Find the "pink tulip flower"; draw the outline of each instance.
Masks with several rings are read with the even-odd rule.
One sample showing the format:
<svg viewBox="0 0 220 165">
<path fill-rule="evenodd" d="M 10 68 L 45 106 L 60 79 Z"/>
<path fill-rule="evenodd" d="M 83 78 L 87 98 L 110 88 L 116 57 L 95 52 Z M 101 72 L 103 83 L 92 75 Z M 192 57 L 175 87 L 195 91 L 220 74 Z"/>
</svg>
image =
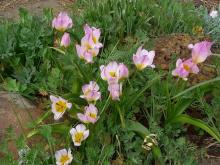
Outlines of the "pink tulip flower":
<svg viewBox="0 0 220 165">
<path fill-rule="evenodd" d="M 82 59 L 86 61 L 86 63 L 93 63 L 93 57 L 97 56 L 99 52 L 99 49 L 103 46 L 99 41 L 100 36 L 101 32 L 100 29 L 97 29 L 93 27 L 91 28 L 86 24 L 84 27 L 85 35 L 81 40 L 81 45 L 76 45 L 76 48 L 78 56 Z"/>
<path fill-rule="evenodd" d="M 57 17 L 54 18 L 52 22 L 52 27 L 58 30 L 59 31 L 63 32 L 67 30 L 68 29 L 72 28 L 73 24 L 72 20 L 68 15 L 66 12 L 60 12 Z"/>
<path fill-rule="evenodd" d="M 202 42 L 197 43 L 194 45 L 190 44 L 188 47 L 190 47 L 192 50 L 192 62 L 196 64 L 204 62 L 207 58 L 209 56 L 212 54 L 211 50 L 210 50 L 213 43 L 212 42 L 204 41 Z"/>
<path fill-rule="evenodd" d="M 81 40 L 84 41 L 84 44 L 89 45 L 89 47 L 94 48 L 98 48 L 98 49 L 102 47 L 103 47 L 102 43 L 99 42 L 99 40 L 101 33 L 100 29 L 94 28 L 96 27 L 90 27 L 87 23 L 84 27 L 85 35 L 85 37 Z M 83 43 L 81 44 L 83 45 Z"/>
<path fill-rule="evenodd" d="M 119 71 L 119 80 L 122 80 L 128 78 L 129 74 L 129 71 L 127 67 L 122 63 L 120 63 L 118 67 Z"/>
<path fill-rule="evenodd" d="M 85 47 L 78 45 L 76 45 L 76 47 L 77 55 L 78 55 L 80 59 L 82 59 L 86 61 L 86 63 L 93 63 L 93 57 L 98 55 L 99 51 L 100 50 L 96 48 L 92 49 L 88 49 Z"/>
<path fill-rule="evenodd" d="M 91 82 L 88 84 L 83 85 L 82 89 L 83 93 L 84 94 L 79 97 L 86 99 L 89 102 L 95 102 L 101 98 L 101 93 L 99 91 L 99 87 L 97 83 L 93 81 L 89 81 Z"/>
<path fill-rule="evenodd" d="M 73 157 L 72 152 L 71 154 L 71 150 L 70 147 L 67 151 L 67 149 L 62 149 L 55 152 L 56 164 L 57 165 L 67 165 L 71 164 Z"/>
<path fill-rule="evenodd" d="M 152 64 L 155 56 L 155 51 L 148 51 L 150 52 L 146 51 L 148 50 L 142 49 L 142 46 L 140 46 L 137 51 L 136 54 L 133 55 L 133 61 L 136 66 L 138 70 L 142 70 L 148 66 L 149 67 L 155 68 L 155 65 Z"/>
<path fill-rule="evenodd" d="M 50 99 L 52 102 L 51 106 L 52 110 L 53 115 L 54 113 L 54 120 L 58 120 L 63 116 L 67 109 L 71 109 L 72 105 L 72 103 L 70 103 L 66 100 L 60 97 L 56 97 L 52 95 L 50 95 Z"/>
<path fill-rule="evenodd" d="M 93 124 L 97 122 L 95 121 L 97 121 L 99 117 L 97 116 L 98 112 L 97 108 L 92 104 L 89 104 L 89 106 L 87 106 L 83 109 L 85 110 L 83 115 L 82 113 L 77 113 L 77 116 L 80 120 L 81 121 L 84 123 L 93 123 Z"/>
<path fill-rule="evenodd" d="M 197 74 L 199 71 L 199 69 L 197 65 L 192 62 L 192 59 L 189 59 L 185 61 L 183 61 L 180 59 L 178 59 L 176 63 L 176 69 L 172 71 L 172 75 L 175 76 L 179 77 L 186 81 L 189 78 L 187 78 L 191 72 L 192 73 Z"/>
<path fill-rule="evenodd" d="M 73 144 L 74 142 L 74 146 L 80 146 L 82 142 L 83 141 L 87 139 L 89 135 L 89 131 L 84 124 L 78 124 L 76 127 L 71 129 L 70 132 L 72 138 Z"/>
<path fill-rule="evenodd" d="M 60 45 L 66 48 L 70 45 L 70 41 L 71 42 L 69 33 L 64 33 L 64 35 L 62 36 Z"/>
<path fill-rule="evenodd" d="M 101 67 L 100 65 L 101 74 L 101 78 L 106 81 L 108 81 L 109 84 L 113 83 L 117 83 L 121 80 L 123 80 L 123 79 L 128 77 L 129 73 L 128 68 L 122 63 L 118 64 L 117 62 L 113 61 L 114 62 L 110 62 L 107 66 L 102 65 Z"/>
</svg>

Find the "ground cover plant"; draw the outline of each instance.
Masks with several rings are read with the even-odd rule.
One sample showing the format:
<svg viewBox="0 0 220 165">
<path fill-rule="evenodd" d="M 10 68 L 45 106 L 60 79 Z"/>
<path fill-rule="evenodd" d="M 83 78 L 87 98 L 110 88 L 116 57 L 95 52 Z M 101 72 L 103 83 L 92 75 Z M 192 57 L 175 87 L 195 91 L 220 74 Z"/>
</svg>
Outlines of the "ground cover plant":
<svg viewBox="0 0 220 165">
<path fill-rule="evenodd" d="M 186 52 L 183 57 L 174 52 L 167 62 L 167 70 L 162 67 L 158 56 L 164 56 L 155 49 L 156 37 L 174 33 L 187 33 L 191 35 L 195 34 L 197 27 L 207 28 L 202 16 L 206 15 L 210 20 L 214 18 L 203 10 L 197 10 L 192 3 L 185 4 L 175 1 L 162 0 L 158 1 L 152 0 L 147 3 L 143 1 L 130 1 L 126 0 L 116 1 L 105 0 L 101 1 L 84 0 L 76 3 L 74 7 L 74 13 L 71 17 L 68 12 L 61 12 L 54 16 L 51 10 L 45 10 L 43 17 L 35 17 L 28 14 L 26 10 L 21 9 L 19 22 L 6 22 L 0 25 L 1 65 L 1 74 L 2 88 L 12 92 L 17 92 L 30 99 L 35 100 L 40 97 L 48 98 L 45 102 L 45 112 L 39 119 L 28 125 L 30 129 L 29 133 L 16 139 L 10 128 L 1 145 L 1 151 L 5 156 L 0 159 L 7 164 L 135 164 L 197 164 L 198 158 L 204 156 L 206 152 L 204 148 L 199 148 L 189 137 L 191 128 L 201 141 L 203 137 L 212 137 L 218 144 L 220 140 L 219 102 L 220 98 L 219 55 L 212 52 L 211 49 L 215 43 L 215 34 L 207 38 L 199 36 L 197 42 L 189 42 L 182 49 Z M 7 149 L 7 141 L 12 139 L 16 141 L 19 152 L 19 157 L 16 161 Z M 193 78 L 201 76 L 205 70 L 207 80 L 200 79 L 192 83 Z M 27 143 L 32 138 L 41 139 L 35 144 Z M 215 77 L 209 77 L 210 69 L 214 70 Z"/>
</svg>

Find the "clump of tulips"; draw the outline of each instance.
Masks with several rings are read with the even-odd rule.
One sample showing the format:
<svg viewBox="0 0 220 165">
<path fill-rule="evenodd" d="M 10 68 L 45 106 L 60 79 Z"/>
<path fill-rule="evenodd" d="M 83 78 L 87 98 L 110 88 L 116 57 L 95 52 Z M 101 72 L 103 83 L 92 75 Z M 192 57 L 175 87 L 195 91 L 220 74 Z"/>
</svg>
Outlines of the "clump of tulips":
<svg viewBox="0 0 220 165">
<path fill-rule="evenodd" d="M 84 124 L 88 124 L 90 123 L 95 124 L 101 116 L 98 112 L 98 108 L 96 106 L 96 102 L 101 99 L 101 94 L 99 85 L 94 81 L 90 81 L 89 83 L 82 86 L 82 93 L 79 97 L 87 101 L 88 105 L 84 107 L 84 113 L 77 113 L 77 117 L 83 124 L 79 124 L 74 127 L 70 129 L 70 133 L 74 146 L 80 146 L 82 142 L 88 138 L 90 132 L 89 131 Z M 192 51 L 191 58 L 184 60 L 178 59 L 176 63 L 176 68 L 172 72 L 172 76 L 177 76 L 186 81 L 190 73 L 196 74 L 199 72 L 199 68 L 197 65 L 205 61 L 207 57 L 211 55 L 211 51 L 210 51 L 212 44 L 211 42 L 203 41 L 194 45 L 190 44 L 189 47 Z M 122 85 L 125 80 L 129 77 L 129 68 L 124 64 L 113 61 L 108 64 L 100 66 L 100 76 L 108 85 L 108 89 L 110 98 L 114 101 L 120 101 L 120 97 L 122 94 Z M 81 43 L 76 45 L 76 51 L 79 58 L 83 60 L 87 63 L 93 63 L 93 59 L 98 55 L 100 49 L 104 45 L 99 41 L 101 34 L 101 30 L 90 26 L 86 24 L 84 27 L 85 36 L 81 38 Z M 141 71 L 147 67 L 155 68 L 153 62 L 155 55 L 155 51 L 148 51 L 142 48 L 144 46 L 140 46 L 137 51 L 133 56 L 133 62 L 137 69 Z M 58 120 L 62 117 L 66 110 L 71 108 L 73 105 L 66 100 L 62 98 L 51 95 L 50 98 L 52 102 L 51 108 L 54 115 L 54 119 Z M 65 13 L 61 13 L 53 20 L 52 25 L 56 30 L 63 32 L 72 27 L 73 25 L 71 18 Z M 73 158 L 70 148 L 69 150 L 63 149 L 58 151 L 57 151 L 55 155 L 56 159 L 56 164 L 60 165 L 64 165 L 70 164 Z M 68 33 L 64 33 L 60 45 L 66 47 L 70 44 L 70 37 Z"/>
<path fill-rule="evenodd" d="M 71 40 L 70 39 L 70 34 L 66 32 L 65 31 L 71 28 L 72 28 L 73 24 L 73 22 L 71 18 L 70 18 L 66 12 L 60 12 L 57 17 L 54 18 L 52 22 L 52 27 L 56 29 L 58 31 L 62 33 L 61 41 L 59 43 L 60 46 L 63 47 L 67 48 L 70 44 Z"/>
<path fill-rule="evenodd" d="M 190 58 L 185 60 L 179 59 L 177 60 L 176 65 L 176 69 L 172 71 L 172 75 L 175 76 L 182 78 L 183 80 L 187 80 L 190 73 L 197 74 L 199 73 L 199 69 L 198 64 L 204 62 L 207 58 L 209 56 L 212 54 L 211 50 L 212 42 L 204 41 L 202 42 L 196 43 L 195 45 L 191 44 L 188 45 L 188 48 L 192 50 L 191 56 Z"/>
</svg>

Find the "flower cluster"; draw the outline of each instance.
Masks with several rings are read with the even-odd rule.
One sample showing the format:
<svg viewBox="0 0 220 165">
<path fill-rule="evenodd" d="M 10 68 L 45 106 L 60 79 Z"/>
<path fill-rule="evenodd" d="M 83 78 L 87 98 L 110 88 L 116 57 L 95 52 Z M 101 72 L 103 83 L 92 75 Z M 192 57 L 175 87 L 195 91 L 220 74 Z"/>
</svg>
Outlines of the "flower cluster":
<svg viewBox="0 0 220 165">
<path fill-rule="evenodd" d="M 90 132 L 84 124 L 90 124 L 95 124 L 100 117 L 100 115 L 96 106 L 96 102 L 101 99 L 101 94 L 99 86 L 96 81 L 90 81 L 89 83 L 82 86 L 82 95 L 79 97 L 87 101 L 88 105 L 83 108 L 83 113 L 77 113 L 76 115 L 83 124 L 79 124 L 72 128 L 71 128 L 69 132 L 71 136 L 74 146 L 80 146 L 82 142 L 88 138 Z M 188 45 L 188 48 L 192 50 L 191 58 L 184 60 L 178 59 L 176 63 L 176 69 L 172 71 L 172 75 L 177 76 L 185 80 L 187 80 L 190 73 L 197 74 L 199 71 L 198 63 L 199 64 L 205 61 L 207 57 L 211 55 L 211 51 L 210 51 L 212 44 L 211 42 L 203 41 L 194 45 L 192 44 Z M 120 101 L 120 97 L 122 94 L 122 85 L 123 81 L 129 77 L 129 70 L 125 64 L 114 61 L 104 65 L 100 66 L 101 75 L 100 76 L 103 80 L 107 82 L 109 94 L 112 100 Z M 90 27 L 87 23 L 84 27 L 85 35 L 81 40 L 81 45 L 76 45 L 76 50 L 79 57 L 84 60 L 88 63 L 93 63 L 93 57 L 97 56 L 100 49 L 104 46 L 99 41 L 101 33 L 100 29 L 94 27 Z M 142 70 L 146 68 L 146 67 L 155 68 L 153 62 L 155 55 L 155 51 L 148 51 L 142 48 L 144 46 L 140 46 L 135 54 L 133 54 L 133 62 L 138 70 Z M 50 99 L 52 102 L 51 108 L 54 115 L 54 119 L 57 120 L 61 118 L 68 109 L 71 109 L 73 103 L 70 103 L 66 100 L 62 98 L 51 95 Z M 64 32 L 68 29 L 72 27 L 73 23 L 66 13 L 60 13 L 53 21 L 52 26 L 59 31 Z M 58 151 L 57 151 L 55 155 L 56 159 L 56 164 L 61 165 L 66 165 L 70 164 L 73 158 L 70 148 L 69 150 L 63 149 Z M 70 42 L 70 37 L 68 33 L 64 33 L 60 45 L 67 48 Z"/>
<path fill-rule="evenodd" d="M 90 27 L 90 26 L 86 24 L 84 27 L 85 36 L 81 39 L 81 45 L 76 44 L 76 50 L 79 57 L 80 58 L 84 60 L 88 63 L 93 63 L 93 57 L 97 56 L 99 52 L 100 48 L 104 47 L 103 46 L 102 43 L 99 42 L 99 40 L 101 33 L 100 29 L 98 29 L 94 27 Z"/>
<path fill-rule="evenodd" d="M 105 65 L 100 66 L 101 74 L 101 78 L 106 81 L 108 82 L 108 89 L 110 93 L 112 100 L 120 100 L 119 98 L 122 93 L 122 80 L 126 78 L 128 78 L 129 74 L 128 68 L 122 63 L 118 63 L 114 61 L 115 62 L 110 62 L 108 65 L 104 66 Z"/>
<path fill-rule="evenodd" d="M 84 109 L 84 113 L 78 113 L 77 116 L 81 122 L 82 121 L 84 123 L 93 123 L 93 124 L 97 121 L 99 117 L 98 116 L 98 110 L 95 105 L 96 101 L 100 99 L 101 97 L 101 92 L 99 91 L 99 87 L 97 83 L 94 81 L 90 81 L 89 84 L 87 84 L 83 85 L 82 89 L 83 95 L 80 96 L 80 97 L 85 99 L 89 104 L 89 106 L 85 106 Z"/>
<path fill-rule="evenodd" d="M 52 95 L 51 94 L 50 99 L 52 102 L 52 106 L 51 104 L 53 115 L 54 113 L 54 119 L 57 120 L 61 118 L 64 114 L 67 109 L 71 109 L 72 105 L 71 103 L 70 103 L 66 100 L 60 97 L 56 97 Z M 86 139 L 89 135 L 89 130 L 86 129 L 85 125 L 81 124 L 78 124 L 76 127 L 71 129 L 70 132 L 73 142 L 75 146 L 80 146 L 82 141 Z M 94 123 L 96 122 L 98 118 L 97 114 L 97 110 L 95 106 L 91 104 L 87 107 L 85 107 L 85 111 L 86 110 L 85 114 L 77 114 L 80 120 L 84 121 L 86 123 L 90 123 L 88 122 Z M 66 165 L 70 164 L 73 159 L 70 148 L 68 151 L 65 149 L 61 149 L 63 150 L 60 150 L 55 153 L 56 163 L 58 165 Z"/>
<path fill-rule="evenodd" d="M 68 15 L 66 12 L 60 12 L 57 17 L 54 18 L 52 22 L 52 27 L 61 32 L 64 33 L 62 37 L 61 36 L 60 46 L 63 47 L 67 48 L 69 46 L 71 41 L 69 33 L 65 32 L 68 29 L 72 28 L 73 24 L 72 20 Z"/>
<path fill-rule="evenodd" d="M 199 71 L 198 64 L 204 62 L 207 58 L 209 56 L 212 54 L 210 48 L 211 50 L 212 42 L 204 41 L 202 42 L 196 43 L 195 45 L 191 44 L 188 45 L 188 48 L 191 49 L 192 53 L 191 54 L 191 58 L 188 59 L 183 61 L 182 59 L 178 59 L 176 63 L 176 70 L 175 68 L 172 72 L 172 75 L 175 76 L 179 77 L 186 81 L 187 80 L 190 73 L 196 74 L 200 72 Z"/>
</svg>

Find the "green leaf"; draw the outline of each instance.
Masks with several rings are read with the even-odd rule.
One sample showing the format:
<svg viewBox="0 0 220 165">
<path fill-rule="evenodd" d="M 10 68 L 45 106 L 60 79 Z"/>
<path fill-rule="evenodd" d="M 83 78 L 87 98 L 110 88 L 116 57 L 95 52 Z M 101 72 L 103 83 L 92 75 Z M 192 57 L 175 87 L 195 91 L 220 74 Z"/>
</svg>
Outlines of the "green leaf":
<svg viewBox="0 0 220 165">
<path fill-rule="evenodd" d="M 166 124 L 170 123 L 172 120 L 173 119 L 177 116 L 181 114 L 191 105 L 192 101 L 192 99 L 183 99 L 181 100 L 173 107 L 168 115 L 168 117 L 166 121 Z"/>
<path fill-rule="evenodd" d="M 149 88 L 158 80 L 160 80 L 161 76 L 162 77 L 161 75 L 157 75 L 154 79 L 151 80 L 146 83 L 146 87 L 145 85 L 140 91 L 136 92 L 130 97 L 129 96 L 127 101 L 127 99 L 125 100 L 126 104 L 125 105 L 125 109 L 129 109 L 138 99 L 141 95 L 142 96 L 143 93 Z"/>
<path fill-rule="evenodd" d="M 208 125 L 203 121 L 199 119 L 196 119 L 184 114 L 180 115 L 179 115 L 175 117 L 172 121 L 172 123 L 179 122 L 183 123 L 187 123 L 193 125 L 202 129 L 208 133 L 219 142 L 220 142 L 220 135 L 218 131 L 212 127 Z"/>
<path fill-rule="evenodd" d="M 148 135 L 150 134 L 150 133 L 147 128 L 140 123 L 139 122 L 131 121 L 131 120 L 127 122 L 129 123 L 126 123 L 128 130 L 136 132 L 138 134 L 143 138 L 144 138 Z"/>
<path fill-rule="evenodd" d="M 6 81 L 6 90 L 10 91 L 11 92 L 18 92 L 19 91 L 19 87 L 15 79 L 8 78 Z"/>
<path fill-rule="evenodd" d="M 185 90 L 179 93 L 173 97 L 171 98 L 173 99 L 183 95 L 199 87 L 212 83 L 218 81 L 220 81 L 220 77 L 216 77 L 216 78 L 203 82 L 200 83 Z"/>
</svg>

